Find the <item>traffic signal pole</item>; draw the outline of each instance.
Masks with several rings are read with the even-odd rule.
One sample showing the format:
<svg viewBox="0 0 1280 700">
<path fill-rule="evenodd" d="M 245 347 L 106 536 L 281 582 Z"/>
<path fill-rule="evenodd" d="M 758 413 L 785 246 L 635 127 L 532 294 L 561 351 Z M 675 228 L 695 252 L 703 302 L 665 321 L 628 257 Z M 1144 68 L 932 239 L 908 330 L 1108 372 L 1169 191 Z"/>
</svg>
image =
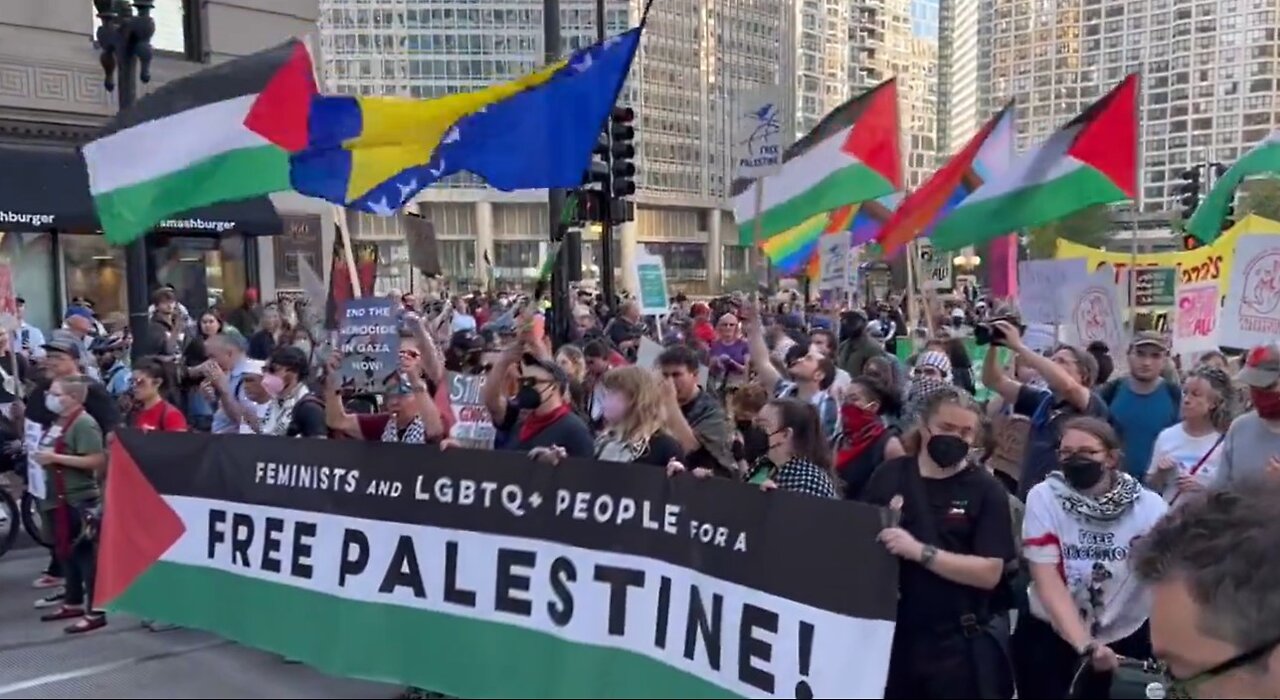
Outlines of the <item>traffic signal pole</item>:
<svg viewBox="0 0 1280 700">
<path fill-rule="evenodd" d="M 607 213 L 599 217 L 601 229 L 600 234 L 600 244 L 601 248 L 600 265 L 601 292 L 606 303 L 612 310 L 616 305 L 616 293 L 614 269 L 615 265 L 612 246 L 613 240 L 613 229 L 611 205 L 613 193 L 603 190 L 600 198 L 600 210 Z M 606 39 L 607 32 L 606 19 L 606 0 L 596 0 L 596 29 L 597 41 L 602 42 Z M 611 156 L 606 156 L 605 167 L 611 170 L 612 166 Z M 609 142 L 611 148 L 612 140 L 610 135 Z"/>
<path fill-rule="evenodd" d="M 569 301 L 568 279 L 566 275 L 564 261 L 568 258 L 567 251 L 560 250 L 558 259 L 553 266 L 551 285 L 551 338 L 554 345 L 558 346 L 568 341 L 571 311 Z M 549 65 L 559 60 L 561 56 L 560 0 L 543 0 L 544 64 Z M 550 243 L 549 254 L 556 250 L 556 243 L 563 243 L 564 234 L 563 221 L 566 193 L 563 189 L 549 188 L 548 193 L 548 219 Z"/>
</svg>

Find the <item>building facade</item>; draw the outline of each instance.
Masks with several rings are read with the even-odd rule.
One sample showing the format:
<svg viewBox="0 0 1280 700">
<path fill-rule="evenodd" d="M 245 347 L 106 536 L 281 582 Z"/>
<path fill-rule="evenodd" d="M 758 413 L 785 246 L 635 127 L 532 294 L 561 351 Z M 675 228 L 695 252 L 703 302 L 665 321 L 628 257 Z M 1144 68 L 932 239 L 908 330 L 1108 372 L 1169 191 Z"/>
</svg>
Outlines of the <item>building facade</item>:
<svg viewBox="0 0 1280 700">
<path fill-rule="evenodd" d="M 1021 151 L 1039 142 L 1130 73 L 1141 72 L 1141 209 L 1149 213 L 1173 208 L 1178 174 L 1190 164 L 1217 161 L 1230 163 L 1275 129 L 1280 120 L 1276 105 L 1278 9 L 1275 0 L 1071 0 L 1049 3 L 1027 0 L 991 0 L 991 38 L 982 51 L 990 55 L 989 71 L 978 80 L 992 85 L 989 109 L 1011 96 L 1018 98 L 1018 145 Z"/>
<path fill-rule="evenodd" d="M 940 165 L 953 153 L 961 149 L 981 127 L 983 110 L 980 91 L 985 87 L 979 82 L 981 4 L 988 0 L 941 0 L 939 12 L 938 59 L 938 108 L 937 150 Z"/>
<path fill-rule="evenodd" d="M 28 321 L 45 329 L 61 324 L 61 310 L 71 298 L 92 298 L 101 315 L 126 311 L 124 249 L 110 246 L 93 230 L 59 231 L 50 217 L 11 214 L 2 196 L 17 193 L 20 185 L 53 192 L 70 187 L 84 192 L 64 192 L 58 199 L 83 199 L 93 221 L 83 168 L 73 148 L 91 139 L 98 126 L 117 110 L 115 94 L 105 91 L 98 52 L 91 41 L 99 21 L 89 1 L 7 0 L 0 4 L 0 167 L 12 177 L 0 191 L 0 232 L 17 237 L 18 245 L 8 248 L 16 293 L 25 299 Z M 260 50 L 315 31 L 316 0 L 157 0 L 153 14 L 157 27 L 151 84 L 140 86 L 140 94 L 213 63 Z M 235 306 L 248 286 L 260 285 L 271 291 L 273 242 L 237 234 L 219 236 L 197 231 L 172 230 L 148 237 L 148 277 L 151 284 L 173 283 L 194 312 L 220 301 Z M 23 180 L 64 171 L 68 178 L 51 177 L 47 183 Z M 35 164 L 31 172 L 15 173 L 20 161 Z M 284 197 L 284 207 L 306 205 Z M 57 163 L 71 163 L 71 170 L 58 171 Z"/>
<path fill-rule="evenodd" d="M 637 111 L 637 188 L 635 221 L 614 230 L 618 280 L 626 280 L 632 254 L 640 244 L 664 258 L 673 292 L 707 293 L 744 279 L 749 269 L 749 250 L 739 244 L 725 196 L 731 179 L 733 105 L 741 93 L 767 86 L 796 71 L 798 33 L 779 33 L 796 14 L 794 0 L 670 0 L 654 5 L 641 50 L 620 101 Z M 329 90 L 353 94 L 394 94 L 425 98 L 467 90 L 518 77 L 544 64 L 542 4 L 539 0 L 440 1 L 427 6 L 402 0 L 321 0 L 320 30 L 325 82 Z M 436 230 L 445 282 L 455 290 L 484 286 L 490 279 L 500 286 L 529 286 L 548 250 L 549 230 L 545 191 L 505 193 L 486 188 L 473 177 L 459 176 L 422 192 L 414 203 Z M 399 225 L 351 215 L 354 235 L 379 239 L 386 267 L 379 279 L 399 279 L 398 288 L 414 288 L 423 281 L 409 270 Z M 561 0 L 561 32 L 566 52 L 596 41 L 596 10 L 592 0 Z M 621 32 L 639 22 L 642 2 L 607 0 L 605 22 L 608 33 Z M 597 231 L 584 231 L 584 279 L 599 275 L 600 245 Z M 789 82 L 784 88 L 787 113 L 793 113 L 796 91 Z"/>
</svg>

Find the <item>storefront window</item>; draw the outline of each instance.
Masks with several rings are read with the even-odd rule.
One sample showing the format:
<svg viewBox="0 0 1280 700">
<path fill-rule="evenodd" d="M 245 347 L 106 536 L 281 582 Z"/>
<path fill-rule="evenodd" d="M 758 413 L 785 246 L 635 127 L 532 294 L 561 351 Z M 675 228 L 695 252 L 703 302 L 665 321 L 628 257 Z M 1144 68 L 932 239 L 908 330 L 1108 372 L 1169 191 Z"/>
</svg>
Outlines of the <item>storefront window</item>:
<svg viewBox="0 0 1280 700">
<path fill-rule="evenodd" d="M 124 248 L 111 246 L 101 236 L 85 235 L 63 235 L 59 239 L 63 252 L 62 259 L 65 300 L 81 297 L 91 299 L 100 318 L 115 313 L 127 313 Z"/>
<path fill-rule="evenodd" d="M 47 233 L 21 233 L 17 247 L 4 246 L 9 252 L 15 294 L 25 300 L 25 317 L 28 323 L 46 331 L 55 327 L 55 320 L 59 318 L 59 303 L 54 281 L 53 236 Z"/>
<path fill-rule="evenodd" d="M 478 283 L 478 267 L 476 257 L 476 244 L 474 240 L 439 240 L 439 260 L 443 278 L 458 280 L 461 283 Z"/>
<path fill-rule="evenodd" d="M 226 312 L 242 304 L 247 283 L 243 236 L 233 236 L 218 238 L 192 237 L 152 237 L 148 247 L 157 285 L 172 284 L 181 303 L 194 315 L 216 306 Z"/>
</svg>

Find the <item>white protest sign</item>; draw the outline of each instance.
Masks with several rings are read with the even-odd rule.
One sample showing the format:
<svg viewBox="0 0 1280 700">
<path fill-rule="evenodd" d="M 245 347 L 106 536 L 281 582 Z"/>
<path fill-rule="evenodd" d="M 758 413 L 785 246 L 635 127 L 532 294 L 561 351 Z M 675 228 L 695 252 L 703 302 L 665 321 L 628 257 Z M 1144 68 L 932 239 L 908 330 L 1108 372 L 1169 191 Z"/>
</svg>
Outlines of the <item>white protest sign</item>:
<svg viewBox="0 0 1280 700">
<path fill-rule="evenodd" d="M 638 287 L 638 298 L 642 315 L 664 316 L 669 313 L 670 305 L 664 261 L 661 256 L 651 254 L 646 251 L 637 251 L 634 257 L 633 271 Z"/>
<path fill-rule="evenodd" d="M 489 412 L 479 395 L 485 380 L 484 376 L 467 375 L 450 372 L 448 377 L 451 408 L 454 412 L 455 422 L 450 431 L 450 437 L 459 442 L 462 447 L 477 449 L 494 449 L 496 430 Z"/>
<path fill-rule="evenodd" d="M 39 450 L 39 445 L 44 433 L 42 426 L 28 418 L 25 422 L 23 443 L 27 458 L 27 489 L 35 498 L 43 500 L 47 498 L 47 487 L 44 468 L 34 461 L 34 456 Z"/>
<path fill-rule="evenodd" d="M 1218 317 L 1220 306 L 1220 286 L 1217 281 L 1178 285 L 1176 292 L 1175 316 L 1172 331 L 1172 353 L 1186 356 L 1218 348 Z"/>
<path fill-rule="evenodd" d="M 1111 349 L 1113 358 L 1123 357 L 1123 351 L 1127 343 L 1124 328 L 1124 307 L 1120 300 L 1119 290 L 1115 281 L 1115 274 L 1109 265 L 1104 265 L 1093 274 L 1085 277 L 1084 281 L 1067 290 L 1063 296 L 1067 301 L 1068 314 L 1064 326 L 1067 342 L 1082 348 L 1093 342 L 1102 341 Z"/>
<path fill-rule="evenodd" d="M 851 236 L 849 230 L 822 235 L 819 239 L 819 268 L 818 291 L 846 290 L 848 282 L 848 269 L 850 265 L 851 250 L 850 246 Z"/>
<path fill-rule="evenodd" d="M 954 284 L 953 275 L 952 261 L 945 251 L 935 251 L 930 243 L 926 240 L 918 240 L 919 262 L 917 269 L 920 275 L 919 286 L 920 291 L 952 289 Z"/>
<path fill-rule="evenodd" d="M 1052 324 L 1036 323 L 1028 323 L 1022 341 L 1030 348 L 1037 351 L 1045 351 L 1050 350 L 1057 345 L 1056 329 Z"/>
<path fill-rule="evenodd" d="M 781 114 L 783 92 L 778 85 L 740 94 L 735 105 L 733 138 L 734 179 L 755 179 L 776 173 L 781 169 L 784 151 L 788 144 Z"/>
<path fill-rule="evenodd" d="M 1273 342 L 1280 336 L 1280 235 L 1256 235 L 1241 237 L 1236 245 L 1228 291 L 1222 309 L 1217 342 L 1224 347 L 1248 348 Z"/>
<path fill-rule="evenodd" d="M 1088 277 L 1087 262 L 1083 257 L 1059 260 L 1035 260 L 1018 262 L 1019 306 L 1024 323 L 1066 323 L 1069 317 L 1068 298 L 1064 295 L 1065 291 L 1082 283 Z"/>
</svg>

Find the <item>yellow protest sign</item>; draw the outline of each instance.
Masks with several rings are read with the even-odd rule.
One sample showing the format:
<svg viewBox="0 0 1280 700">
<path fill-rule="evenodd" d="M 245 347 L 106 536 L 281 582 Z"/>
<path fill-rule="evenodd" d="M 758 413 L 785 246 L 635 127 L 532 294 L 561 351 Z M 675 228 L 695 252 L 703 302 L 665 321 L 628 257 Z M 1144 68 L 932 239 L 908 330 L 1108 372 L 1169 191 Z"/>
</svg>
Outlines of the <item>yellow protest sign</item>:
<svg viewBox="0 0 1280 700">
<path fill-rule="evenodd" d="M 1280 235 L 1280 223 L 1250 214 L 1209 245 L 1194 250 L 1136 255 L 1136 260 L 1127 252 L 1101 250 L 1058 239 L 1055 255 L 1056 259 L 1084 258 L 1087 262 L 1087 269 L 1091 273 L 1103 265 L 1112 265 L 1115 271 L 1117 284 L 1120 284 L 1122 273 L 1134 262 L 1140 267 L 1166 267 L 1177 269 L 1179 285 L 1213 281 L 1219 283 L 1221 295 L 1225 296 L 1229 285 L 1231 265 L 1237 240 L 1244 235 Z"/>
</svg>

